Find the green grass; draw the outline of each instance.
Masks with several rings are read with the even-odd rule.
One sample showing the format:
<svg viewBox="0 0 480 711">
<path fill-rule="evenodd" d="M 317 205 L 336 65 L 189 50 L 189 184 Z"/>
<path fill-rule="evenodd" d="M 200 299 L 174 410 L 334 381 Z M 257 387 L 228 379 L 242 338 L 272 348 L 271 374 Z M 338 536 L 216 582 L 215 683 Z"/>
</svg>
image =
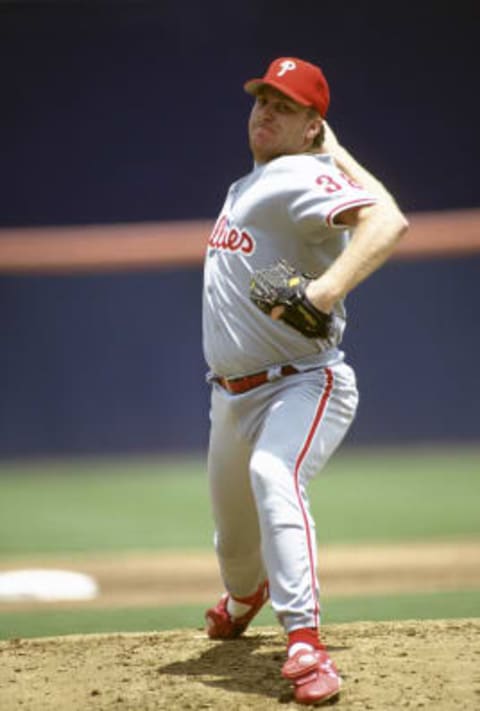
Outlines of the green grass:
<svg viewBox="0 0 480 711">
<path fill-rule="evenodd" d="M 444 619 L 480 617 L 480 590 L 464 590 L 458 591 L 427 593 L 417 593 L 376 596 L 343 597 L 324 600 L 323 622 L 326 624 L 351 622 L 360 620 L 367 621 L 403 620 L 410 619 Z"/>
<path fill-rule="evenodd" d="M 185 628 L 202 629 L 204 606 L 182 606 L 94 610 L 81 609 L 76 611 L 42 609 L 37 611 L 0 613 L 0 639 L 35 637 L 75 634 L 156 631 Z M 385 620 L 463 618 L 480 616 L 480 591 L 457 591 L 451 592 L 400 595 L 327 598 L 323 601 L 323 624 L 345 623 L 355 621 L 380 621 Z M 278 625 L 270 607 L 261 612 L 254 622 L 254 626 Z"/>
<path fill-rule="evenodd" d="M 211 549 L 213 533 L 203 460 L 159 460 L 149 461 L 132 459 L 124 461 L 61 462 L 40 465 L 0 464 L 0 556 L 7 556 L 157 549 Z M 318 537 L 322 543 L 353 543 L 480 536 L 480 517 L 477 510 L 480 497 L 480 450 L 447 449 L 443 451 L 366 452 L 356 451 L 337 455 L 310 487 L 311 508 L 317 523 Z"/>
<path fill-rule="evenodd" d="M 49 466 L 0 468 L 0 554 L 23 554 L 102 551 L 119 551 L 131 549 L 204 548 L 211 546 L 213 534 L 207 497 L 205 477 L 201 463 L 186 461 L 163 461 L 146 462 L 133 460 L 126 463 L 118 462 L 57 463 Z"/>
<path fill-rule="evenodd" d="M 401 452 L 340 455 L 313 484 L 311 491 L 313 513 L 318 525 L 318 534 L 322 541 L 331 542 L 402 541 L 465 537 L 476 537 L 480 535 L 479 503 L 480 499 L 480 450 L 470 452 L 456 449 L 413 451 L 407 449 Z"/>
</svg>

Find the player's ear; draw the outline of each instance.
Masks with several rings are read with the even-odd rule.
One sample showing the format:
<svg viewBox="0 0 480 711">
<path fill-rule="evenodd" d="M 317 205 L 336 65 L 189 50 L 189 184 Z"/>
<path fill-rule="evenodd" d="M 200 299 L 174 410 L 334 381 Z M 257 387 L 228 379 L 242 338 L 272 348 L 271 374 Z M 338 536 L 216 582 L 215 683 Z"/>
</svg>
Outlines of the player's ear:
<svg viewBox="0 0 480 711">
<path fill-rule="evenodd" d="M 310 117 L 310 121 L 306 132 L 306 136 L 309 141 L 314 141 L 316 137 L 320 134 L 322 127 L 322 119 L 320 115 L 316 111 L 312 111 L 312 115 Z"/>
</svg>

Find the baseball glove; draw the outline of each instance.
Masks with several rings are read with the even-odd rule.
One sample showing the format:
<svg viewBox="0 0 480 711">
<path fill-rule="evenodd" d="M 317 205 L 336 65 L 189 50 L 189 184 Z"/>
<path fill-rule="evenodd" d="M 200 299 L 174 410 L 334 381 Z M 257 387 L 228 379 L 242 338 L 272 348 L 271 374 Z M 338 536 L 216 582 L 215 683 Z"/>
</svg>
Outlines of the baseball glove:
<svg viewBox="0 0 480 711">
<path fill-rule="evenodd" d="M 315 338 L 328 339 L 332 332 L 333 317 L 315 308 L 306 295 L 305 290 L 312 278 L 295 270 L 288 262 L 282 260 L 276 264 L 266 269 L 259 270 L 253 273 L 250 284 L 250 298 L 260 310 L 269 315 L 275 306 L 283 306 L 284 310 L 280 318 L 285 322 L 308 338 Z"/>
</svg>

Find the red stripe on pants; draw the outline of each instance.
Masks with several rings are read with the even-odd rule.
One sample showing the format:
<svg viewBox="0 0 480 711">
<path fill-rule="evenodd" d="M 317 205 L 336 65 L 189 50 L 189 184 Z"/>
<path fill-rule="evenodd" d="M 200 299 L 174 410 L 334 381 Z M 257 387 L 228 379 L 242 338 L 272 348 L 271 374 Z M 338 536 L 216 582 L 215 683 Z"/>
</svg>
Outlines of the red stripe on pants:
<svg viewBox="0 0 480 711">
<path fill-rule="evenodd" d="M 332 391 L 334 382 L 333 373 L 330 368 L 325 368 L 326 381 L 325 388 L 315 413 L 314 419 L 308 433 L 296 462 L 294 476 L 296 492 L 304 523 L 306 533 L 309 563 L 310 567 L 310 580 L 312 591 L 312 595 L 315 602 L 315 617 L 318 621 L 319 611 L 318 599 L 316 592 L 316 578 L 314 548 L 315 541 L 312 541 L 311 531 L 309 526 L 307 513 L 300 492 L 299 475 L 301 467 L 314 437 L 315 433 L 321 422 L 330 396 Z"/>
</svg>

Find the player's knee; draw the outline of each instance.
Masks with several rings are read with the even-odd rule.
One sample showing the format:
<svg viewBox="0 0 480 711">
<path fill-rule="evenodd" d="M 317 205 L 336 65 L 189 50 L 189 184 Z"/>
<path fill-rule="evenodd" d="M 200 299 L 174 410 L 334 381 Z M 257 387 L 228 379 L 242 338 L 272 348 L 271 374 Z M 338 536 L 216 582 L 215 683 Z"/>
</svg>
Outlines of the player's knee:
<svg viewBox="0 0 480 711">
<path fill-rule="evenodd" d="M 254 453 L 251 459 L 250 466 L 250 475 L 252 487 L 255 495 L 263 498 L 276 492 L 279 493 L 282 487 L 282 482 L 285 483 L 291 480 L 291 475 L 285 463 L 277 455 L 261 450 Z"/>
</svg>

